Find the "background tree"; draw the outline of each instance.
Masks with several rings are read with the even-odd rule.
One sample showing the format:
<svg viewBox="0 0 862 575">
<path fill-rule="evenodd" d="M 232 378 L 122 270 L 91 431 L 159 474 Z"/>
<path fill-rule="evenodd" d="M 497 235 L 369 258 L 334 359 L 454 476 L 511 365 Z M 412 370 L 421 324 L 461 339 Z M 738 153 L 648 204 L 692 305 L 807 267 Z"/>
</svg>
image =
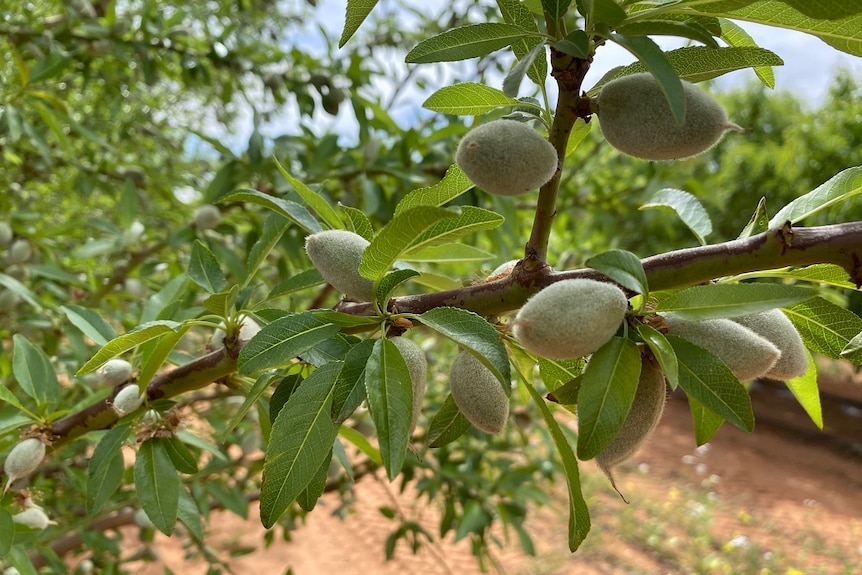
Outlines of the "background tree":
<svg viewBox="0 0 862 575">
<path fill-rule="evenodd" d="M 100 570 L 119 570 L 119 541 L 105 530 L 134 519 L 169 534 L 180 520 L 205 559 L 218 569 L 220 561 L 206 550 L 202 517 L 217 506 L 245 514 L 249 499 L 260 497 L 263 524 L 289 527 L 326 490 L 345 489 L 356 476 L 380 467 L 440 501 L 445 511 L 441 530 L 472 538 L 477 557 L 487 553 L 490 526 L 499 520 L 514 528 L 529 548 L 522 525 L 529 504 L 543 500 L 531 484 L 566 477 L 571 498 L 570 548 L 575 551 L 589 530 L 588 511 L 580 493 L 576 453 L 584 460 L 598 450 L 558 423 L 543 393 L 593 419 L 592 435 L 613 438 L 622 422 L 578 394 L 585 377 L 600 384 L 625 417 L 638 378 L 609 376 L 615 367 L 640 365 L 640 350 L 650 348 L 673 386 L 679 384 L 691 399 L 699 443 L 706 441 L 724 419 L 746 429 L 754 423 L 745 389 L 706 351 L 665 338 L 649 325 L 655 309 L 691 319 L 729 317 L 783 306 L 811 351 L 859 363 L 862 322 L 843 301 L 861 282 L 858 256 L 860 176 L 855 118 L 859 89 L 848 76 L 838 79 L 822 109 L 809 111 L 792 98 L 768 99 L 757 89 L 726 96 L 734 122 L 758 129 L 726 140 L 693 161 L 651 164 L 621 156 L 600 137 L 582 78 L 606 41 L 625 46 L 658 79 L 672 109 L 681 112 L 680 78 L 703 82 L 733 69 L 753 67 L 766 84 L 780 59 L 739 32 L 732 19 L 784 26 L 819 35 L 835 47 L 860 56 L 859 9 L 837 4 L 821 10 L 796 2 L 520 2 L 446 7 L 442 14 L 411 13 L 418 35 L 404 33 L 395 14 L 387 14 L 369 4 L 350 2 L 341 44 L 321 32 L 319 50 L 288 39 L 302 36 L 316 8 L 275 3 L 135 4 L 44 1 L 9 8 L 0 29 L 3 46 L 0 134 L 6 168 L 0 175 L 9 230 L 0 295 L 4 347 L 0 351 L 0 445 L 6 454 L 25 437 L 43 437 L 50 451 L 34 472 L 13 480 L 0 508 L 0 557 L 23 573 L 65 570 L 64 557 L 85 545 Z M 617 282 L 634 299 L 624 329 L 601 354 L 612 361 L 585 373 L 582 359 L 552 360 L 525 351 L 496 317 L 515 310 L 542 288 L 575 277 Z M 506 199 L 477 190 L 452 162 L 458 141 L 467 132 L 460 114 L 528 120 L 546 130 L 561 160 L 560 171 L 535 194 Z M 426 348 L 432 373 L 446 373 L 460 346 L 509 391 L 515 380 L 512 409 L 534 417 L 530 429 L 509 424 L 499 437 L 472 430 L 444 387 L 429 385 L 413 450 L 407 450 L 413 378 L 392 339 L 404 332 Z M 302 249 L 305 236 L 329 228 L 350 230 L 371 241 L 358 272 L 374 282 L 375 302 L 340 302 Z M 412 64 L 482 57 L 454 71 L 463 80 L 434 92 L 409 128 L 395 119 L 401 94 L 436 79 L 421 66 L 397 72 L 395 89 L 379 80 L 393 76 L 386 57 L 405 53 Z M 114 409 L 120 385 L 100 385 L 99 367 L 118 355 L 129 361 L 146 405 L 125 415 Z M 788 383 L 816 422 L 819 418 L 814 371 Z M 663 53 L 648 37 L 669 32 L 704 45 Z M 12 519 L 35 504 L 59 524 L 34 529 Z M 497 262 L 521 260 L 506 277 L 476 284 Z M 433 536 L 406 522 L 395 534 L 417 544 Z M 355 142 L 340 135 L 327 116 L 355 123 Z M 231 136 L 249 115 L 254 129 L 244 143 Z M 547 451 L 523 450 L 537 428 Z M 818 289 L 753 280 L 777 275 Z M 681 252 L 669 250 L 738 237 L 743 240 Z M 194 217 L 197 207 L 216 204 L 219 218 Z M 287 106 L 297 120 L 282 134 L 280 112 Z M 716 289 L 676 292 L 721 277 Z M 125 468 L 122 451 L 135 450 L 135 465 Z M 242 337 L 253 321 L 264 328 L 252 338 Z M 492 86 L 499 71 L 506 75 L 502 91 Z M 528 79 L 532 96 L 515 100 Z M 221 326 L 223 347 L 208 337 Z M 664 211 L 635 211 L 647 201 Z M 841 226 L 798 228 L 805 222 Z M 703 361 L 719 376 L 704 377 Z M 765 209 L 751 202 L 766 195 Z"/>
</svg>

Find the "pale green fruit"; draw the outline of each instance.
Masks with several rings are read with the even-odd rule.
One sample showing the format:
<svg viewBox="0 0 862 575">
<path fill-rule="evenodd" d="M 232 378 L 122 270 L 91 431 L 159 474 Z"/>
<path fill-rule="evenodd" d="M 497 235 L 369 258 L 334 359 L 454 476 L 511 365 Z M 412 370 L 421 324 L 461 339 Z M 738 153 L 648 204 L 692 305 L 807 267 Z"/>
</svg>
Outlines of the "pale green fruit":
<svg viewBox="0 0 862 575">
<path fill-rule="evenodd" d="M 16 293 L 7 289 L 0 289 L 0 312 L 7 312 L 13 310 L 20 302 L 20 296 Z"/>
<path fill-rule="evenodd" d="M 452 364 L 449 376 L 451 395 L 456 405 L 469 422 L 479 429 L 491 433 L 497 434 L 501 432 L 508 418 L 509 406 L 508 396 L 498 380 L 490 370 L 468 352 L 461 351 Z"/>
<path fill-rule="evenodd" d="M 124 387 L 118 392 L 113 401 L 112 406 L 115 412 L 121 417 L 138 409 L 142 404 L 146 394 L 141 394 L 137 384 L 131 384 Z"/>
<path fill-rule="evenodd" d="M 247 341 L 252 339 L 255 335 L 261 331 L 261 326 L 254 320 L 246 316 L 242 320 L 242 324 L 239 331 L 238 338 L 241 341 Z M 211 339 L 211 345 L 215 348 L 219 348 L 224 346 L 224 340 L 226 335 L 224 330 L 220 328 L 215 330 Z"/>
<path fill-rule="evenodd" d="M 515 259 L 503 263 L 493 270 L 485 280 L 487 282 L 494 281 L 505 278 L 510 275 L 519 262 L 520 260 Z"/>
<path fill-rule="evenodd" d="M 630 458 L 648 438 L 657 425 L 663 413 L 666 400 L 665 378 L 660 368 L 650 361 L 644 359 L 635 397 L 629 412 L 619 432 L 609 445 L 604 448 L 596 457 L 596 461 L 599 466 L 613 482 L 612 468 Z"/>
<path fill-rule="evenodd" d="M 528 350 L 543 357 L 555 359 L 573 359 L 583 357 L 596 351 L 614 335 L 620 326 L 627 310 L 627 299 L 622 290 L 613 284 L 587 279 L 570 279 L 557 282 L 545 288 L 530 298 L 517 315 L 513 325 L 513 336 Z"/>
<path fill-rule="evenodd" d="M 144 299 L 147 295 L 147 288 L 141 280 L 137 278 L 127 278 L 124 282 L 124 289 L 131 297 L 138 299 Z"/>
<path fill-rule="evenodd" d="M 219 210 L 215 205 L 207 204 L 199 207 L 196 211 L 194 217 L 195 226 L 200 230 L 214 229 L 218 226 L 221 220 L 221 214 Z"/>
<path fill-rule="evenodd" d="M 19 264 L 28 262 L 32 256 L 32 248 L 29 241 L 25 239 L 18 239 L 13 242 L 9 248 L 7 259 L 8 264 Z"/>
<path fill-rule="evenodd" d="M 742 130 L 730 122 L 724 109 L 704 91 L 689 82 L 682 82 L 686 100 L 685 116 L 682 124 L 676 124 L 666 97 L 655 78 L 650 73 L 639 73 L 616 79 L 603 86 L 597 98 L 598 114 L 602 132 L 609 143 L 617 149 L 629 155 L 648 160 L 673 160 L 697 155 L 707 150 L 717 143 L 727 130 Z"/>
<path fill-rule="evenodd" d="M 359 301 L 372 301 L 374 297 L 374 282 L 361 276 L 358 271 L 364 251 L 370 243 L 359 235 L 355 233 L 343 230 L 328 230 L 306 236 L 306 252 L 314 265 L 329 284 L 352 299 Z"/>
<path fill-rule="evenodd" d="M 551 179 L 557 170 L 558 162 L 556 150 L 548 141 L 526 124 L 510 120 L 496 120 L 471 129 L 460 142 L 456 154 L 456 163 L 476 186 L 490 193 L 506 196 L 516 195 L 536 190 Z"/>
<path fill-rule="evenodd" d="M 781 353 L 779 358 L 770 370 L 765 373 L 764 377 L 780 380 L 786 380 L 804 375 L 808 368 L 808 355 L 800 334 L 790 320 L 778 309 L 774 309 L 763 312 L 746 316 L 731 318 L 736 322 L 746 327 L 769 341 L 776 346 Z"/>
<path fill-rule="evenodd" d="M 20 478 L 28 475 L 36 470 L 44 458 L 46 453 L 46 446 L 39 438 L 27 438 L 16 444 L 7 456 L 3 468 L 8 478 L 4 491 L 4 494 L 13 482 Z"/>
<path fill-rule="evenodd" d="M 8 223 L 4 221 L 0 221 L 0 247 L 6 247 L 12 242 L 14 235 L 13 231 L 11 227 Z"/>
<path fill-rule="evenodd" d="M 413 394 L 413 413 L 411 425 L 411 435 L 417 424 L 422 405 L 427 383 L 427 362 L 424 351 L 414 342 L 404 337 L 392 337 L 390 340 L 399 350 L 408 367 L 412 384 Z"/>
<path fill-rule="evenodd" d="M 749 380 L 764 376 L 777 362 L 781 353 L 775 345 L 746 327 L 728 319 L 717 319 L 687 322 L 668 318 L 667 323 L 669 333 L 683 338 L 717 356 L 739 380 Z"/>
<path fill-rule="evenodd" d="M 46 528 L 50 525 L 57 525 L 57 522 L 50 519 L 41 507 L 37 506 L 33 506 L 28 508 L 21 512 L 14 514 L 12 517 L 13 522 L 19 524 L 26 526 L 33 529 L 37 529 L 41 530 Z"/>
<path fill-rule="evenodd" d="M 116 358 L 108 361 L 99 368 L 98 373 L 100 379 L 103 384 L 114 386 L 126 382 L 132 377 L 132 365 L 126 360 Z"/>
</svg>

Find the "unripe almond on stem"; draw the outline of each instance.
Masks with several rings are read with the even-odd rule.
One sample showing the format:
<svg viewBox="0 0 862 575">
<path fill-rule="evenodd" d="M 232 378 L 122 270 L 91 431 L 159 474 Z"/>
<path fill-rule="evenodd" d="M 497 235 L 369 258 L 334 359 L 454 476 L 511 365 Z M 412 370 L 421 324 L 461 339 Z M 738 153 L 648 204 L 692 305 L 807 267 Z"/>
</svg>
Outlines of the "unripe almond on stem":
<svg viewBox="0 0 862 575">
<path fill-rule="evenodd" d="M 392 337 L 390 340 L 399 350 L 408 367 L 412 384 L 413 394 L 413 413 L 411 425 L 411 435 L 417 424 L 422 405 L 427 383 L 427 362 L 424 351 L 414 342 L 404 337 Z"/>
<path fill-rule="evenodd" d="M 19 524 L 35 529 L 45 529 L 50 525 L 57 525 L 56 521 L 51 520 L 42 508 L 38 506 L 32 506 L 12 516 L 13 522 Z"/>
<path fill-rule="evenodd" d="M 456 163 L 476 186 L 492 194 L 507 196 L 520 194 L 538 189 L 552 178 L 558 167 L 557 151 L 547 140 L 526 124 L 510 120 L 496 120 L 476 127 L 466 134 L 459 144 L 456 154 Z"/>
<path fill-rule="evenodd" d="M 328 230 L 306 236 L 306 252 L 314 265 L 329 284 L 352 299 L 359 301 L 372 301 L 374 297 L 374 282 L 361 276 L 358 271 L 364 251 L 370 243 L 359 235 L 355 233 L 343 230 Z"/>
<path fill-rule="evenodd" d="M 13 241 L 14 233 L 11 227 L 8 223 L 4 221 L 0 221 L 0 247 L 6 247 Z"/>
<path fill-rule="evenodd" d="M 770 370 L 765 373 L 764 377 L 780 380 L 786 380 L 804 375 L 808 368 L 808 355 L 800 334 L 790 320 L 777 308 L 760 313 L 731 319 L 736 322 L 751 330 L 776 346 L 781 353 L 779 358 Z"/>
<path fill-rule="evenodd" d="M 461 351 L 452 364 L 449 376 L 451 395 L 458 408 L 471 424 L 481 430 L 496 434 L 501 432 L 508 418 L 509 406 L 508 396 L 498 380 L 490 370 L 468 352 Z"/>
<path fill-rule="evenodd" d="M 7 456 L 4 465 L 4 470 L 8 477 L 4 490 L 4 494 L 13 482 L 20 478 L 28 475 L 36 470 L 44 458 L 46 453 L 46 445 L 38 438 L 31 437 L 23 440 L 14 446 Z"/>
<path fill-rule="evenodd" d="M 138 409 L 143 402 L 146 394 L 141 394 L 137 384 L 131 384 L 122 388 L 117 394 L 112 402 L 112 406 L 115 412 L 121 417 Z"/>
<path fill-rule="evenodd" d="M 662 415 L 666 401 L 666 388 L 664 375 L 660 368 L 651 361 L 644 359 L 642 363 L 642 367 L 637 389 L 629 412 L 616 437 L 595 458 L 598 465 L 606 474 L 616 489 L 612 468 L 630 458 L 648 438 L 657 425 Z"/>
<path fill-rule="evenodd" d="M 116 358 L 108 361 L 99 368 L 98 373 L 100 379 L 104 384 L 113 386 L 128 381 L 132 375 L 132 365 L 126 360 Z"/>
<path fill-rule="evenodd" d="M 217 227 L 221 220 L 221 214 L 219 210 L 215 205 L 207 204 L 198 208 L 195 213 L 194 218 L 195 225 L 197 229 L 204 230 L 212 229 Z"/>
<path fill-rule="evenodd" d="M 682 81 L 686 102 L 684 119 L 681 125 L 676 123 L 665 95 L 656 79 L 650 73 L 639 73 L 616 79 L 604 85 L 597 98 L 598 114 L 602 132 L 608 142 L 617 149 L 629 155 L 648 160 L 671 160 L 693 156 L 706 151 L 718 142 L 727 130 L 743 130 L 728 120 L 725 110 L 708 94 L 690 82 Z"/>
<path fill-rule="evenodd" d="M 596 351 L 612 337 L 620 326 L 627 310 L 627 299 L 622 290 L 613 284 L 587 279 L 570 279 L 557 282 L 545 288 L 530 298 L 517 315 L 513 323 L 513 335 L 527 350 L 544 357 L 554 359 L 573 359 L 583 357 Z"/>
<path fill-rule="evenodd" d="M 247 341 L 253 338 L 256 334 L 260 332 L 262 328 L 257 322 L 249 317 L 245 316 L 242 320 L 242 324 L 239 331 L 238 338 L 241 341 Z M 224 330 L 220 328 L 215 330 L 211 339 L 211 345 L 215 348 L 223 347 L 226 334 Z"/>
<path fill-rule="evenodd" d="M 7 263 L 14 264 L 25 263 L 29 261 L 32 256 L 32 248 L 29 241 L 25 239 L 18 239 L 13 242 L 9 248 L 7 259 Z"/>
<path fill-rule="evenodd" d="M 667 318 L 668 332 L 678 336 L 716 355 L 738 379 L 744 381 L 763 376 L 775 365 L 781 354 L 778 348 L 768 340 L 740 324 L 728 319 L 716 319 L 697 321 L 684 321 Z"/>
</svg>

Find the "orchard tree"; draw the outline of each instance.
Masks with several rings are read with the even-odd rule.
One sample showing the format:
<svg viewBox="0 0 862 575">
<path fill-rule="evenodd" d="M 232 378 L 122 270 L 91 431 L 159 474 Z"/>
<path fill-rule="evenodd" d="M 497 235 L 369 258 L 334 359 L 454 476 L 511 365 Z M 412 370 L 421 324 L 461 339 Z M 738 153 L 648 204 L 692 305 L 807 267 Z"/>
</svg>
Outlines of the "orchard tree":
<svg viewBox="0 0 862 575">
<path fill-rule="evenodd" d="M 377 3 L 348 1 L 343 36 L 324 58 L 279 45 L 281 30 L 299 25 L 302 13 L 287 14 L 279 4 L 213 3 L 163 7 L 82 0 L 66 7 L 39 1 L 9 12 L 0 31 L 11 58 L 3 67 L 1 144 L 6 164 L 0 243 L 5 247 L 0 304 L 4 344 L 0 352 L 0 450 L 5 454 L 0 529 L 0 558 L 19 573 L 65 572 L 68 554 L 86 554 L 81 571 L 120 572 L 122 544 L 114 528 L 137 521 L 145 534 L 182 532 L 216 571 L 224 565 L 208 547 L 203 518 L 219 507 L 241 514 L 258 498 L 263 526 L 288 528 L 327 491 L 345 491 L 358 476 L 380 470 L 442 505 L 441 536 L 470 537 L 480 559 L 493 541 L 489 530 L 497 520 L 517 531 L 526 550 L 532 545 L 522 524 L 536 491 L 521 486 L 563 478 L 568 487 L 569 549 L 576 551 L 590 531 L 589 511 L 581 490 L 578 462 L 594 459 L 609 477 L 648 437 L 662 415 L 668 386 L 686 393 L 698 444 L 707 442 L 725 422 L 751 432 L 755 420 L 744 382 L 762 377 L 783 380 L 815 423 L 822 426 L 813 353 L 862 365 L 862 319 L 847 309 L 845 297 L 862 285 L 862 221 L 802 226 L 839 205 L 842 216 L 859 217 L 852 201 L 862 190 L 862 166 L 843 165 L 796 198 L 764 185 L 734 202 L 750 201 L 750 219 L 732 240 L 708 244 L 713 223 L 697 195 L 667 186 L 654 192 L 646 205 L 677 216 L 701 245 L 648 255 L 621 249 L 591 251 L 582 230 L 610 215 L 589 197 L 567 214 L 578 194 L 560 184 L 583 176 L 597 196 L 643 192 L 637 170 L 693 174 L 728 141 L 762 137 L 754 111 L 724 108 L 696 84 L 748 67 L 770 88 L 781 57 L 761 47 L 734 21 L 748 21 L 811 33 L 839 50 L 862 56 L 862 7 L 855 2 L 810 3 L 801 0 L 507 1 L 449 14 L 444 26 L 420 15 L 422 38 L 409 39 L 383 17 L 366 38 L 360 29 Z M 388 114 L 373 81 L 386 70 L 368 68 L 375 50 L 409 45 L 408 65 L 480 58 L 480 80 L 506 69 L 501 89 L 484 81 L 442 86 L 422 106 L 438 114 L 405 131 Z M 242 155 L 211 132 L 177 125 L 229 121 L 243 101 L 253 108 L 254 128 Z M 359 145 L 348 149 L 308 127 L 322 112 L 338 115 L 348 102 L 357 120 Z M 585 76 L 607 42 L 621 45 L 638 60 L 584 86 Z M 267 139 L 264 125 L 286 101 L 298 109 L 304 132 Z M 434 536 L 405 520 L 386 543 L 389 555 L 400 538 L 417 547 Z M 491 248 L 508 254 L 516 245 L 519 253 L 490 273 L 476 268 Z M 638 234 L 640 213 L 628 209 L 607 233 Z M 671 35 L 691 41 L 688 47 L 663 52 L 651 37 Z M 524 449 L 536 432 L 550 439 L 548 453 Z M 620 173 L 589 167 L 626 154 Z M 814 140 L 821 162 L 835 162 L 833 150 Z M 560 420 L 565 410 L 578 414 L 577 434 Z M 635 237 L 625 247 L 652 246 L 652 238 Z M 613 248 L 616 238 L 589 239 L 592 244 Z M 421 65 L 397 79 L 399 91 Z M 477 117 L 468 132 L 458 116 Z M 522 228 L 524 208 L 529 208 L 531 229 Z"/>
</svg>

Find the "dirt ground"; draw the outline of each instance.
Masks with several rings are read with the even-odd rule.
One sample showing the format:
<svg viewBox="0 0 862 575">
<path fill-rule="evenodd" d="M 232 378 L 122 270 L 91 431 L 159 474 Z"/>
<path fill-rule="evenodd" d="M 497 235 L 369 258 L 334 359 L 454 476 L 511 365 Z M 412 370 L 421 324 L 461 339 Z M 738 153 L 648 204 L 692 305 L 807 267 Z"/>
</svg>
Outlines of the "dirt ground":
<svg viewBox="0 0 862 575">
<path fill-rule="evenodd" d="M 593 521 L 590 537 L 579 552 L 571 555 L 566 548 L 565 484 L 554 488 L 555 505 L 535 510 L 527 525 L 536 543 L 536 557 L 523 555 L 515 542 L 495 552 L 495 568 L 509 575 L 612 575 L 698 573 L 749 573 L 761 575 L 862 574 L 862 456 L 829 440 L 809 422 L 798 425 L 804 432 L 759 419 L 753 435 L 725 424 L 708 447 L 696 451 L 686 401 L 673 397 L 653 438 L 633 459 L 618 470 L 617 483 L 631 503 L 626 507 L 592 463 L 581 464 Z M 328 494 L 287 543 L 278 538 L 268 549 L 262 546 L 264 533 L 254 507 L 247 522 L 227 513 L 212 517 L 208 542 L 237 574 L 255 573 L 305 575 L 332 574 L 346 575 L 445 574 L 472 575 L 480 572 L 466 539 L 454 545 L 449 540 L 426 546 L 416 556 L 400 543 L 393 561 L 384 562 L 384 541 L 396 525 L 379 513 L 378 507 L 396 505 L 436 533 L 437 510 L 418 506 L 409 495 L 402 496 L 380 476 L 361 479 L 352 513 L 342 520 L 332 514 L 338 502 Z M 690 552 L 701 555 L 698 568 L 681 567 L 677 558 L 686 552 L 671 550 L 675 541 L 689 541 L 698 527 L 678 525 L 684 509 L 694 509 L 713 502 L 708 528 L 709 543 Z M 149 575 L 164 574 L 166 566 L 175 573 L 204 574 L 207 568 L 201 561 L 186 561 L 180 540 L 157 536 L 158 562 L 138 565 L 134 572 Z M 740 545 L 756 549 L 746 567 L 728 567 L 720 558 Z M 765 566 L 772 554 L 787 553 L 792 550 L 788 565 L 796 561 L 805 566 L 772 571 Z M 658 520 L 669 546 L 638 535 Z M 249 546 L 259 551 L 231 559 L 229 551 Z M 862 418 L 857 417 L 856 429 L 844 430 L 862 440 Z"/>
</svg>

